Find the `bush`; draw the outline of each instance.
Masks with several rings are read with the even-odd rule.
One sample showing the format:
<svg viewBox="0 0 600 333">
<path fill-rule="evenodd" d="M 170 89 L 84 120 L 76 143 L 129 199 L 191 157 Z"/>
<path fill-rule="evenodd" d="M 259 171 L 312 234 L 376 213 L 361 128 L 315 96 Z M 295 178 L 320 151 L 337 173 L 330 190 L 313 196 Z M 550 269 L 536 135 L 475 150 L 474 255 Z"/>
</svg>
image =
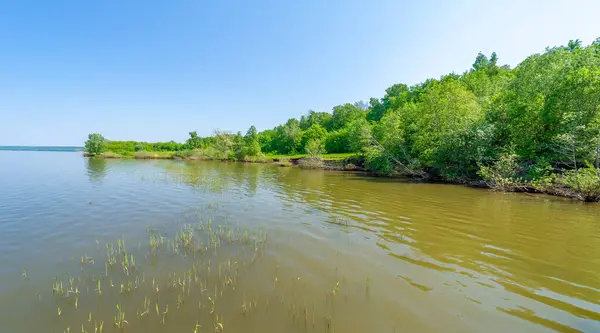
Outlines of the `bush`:
<svg viewBox="0 0 600 333">
<path fill-rule="evenodd" d="M 275 162 L 274 164 L 283 167 L 291 167 L 292 165 L 292 164 L 289 159 L 283 158 Z"/>
<path fill-rule="evenodd" d="M 489 187 L 496 189 L 507 190 L 513 190 L 522 183 L 521 179 L 517 177 L 517 154 L 506 153 L 500 155 L 499 159 L 490 166 L 481 166 L 478 173 Z"/>
<path fill-rule="evenodd" d="M 265 163 L 269 161 L 269 160 L 264 154 L 260 153 L 256 154 L 258 155 L 250 156 L 245 156 L 243 160 L 244 162 L 259 163 Z"/>
<path fill-rule="evenodd" d="M 548 180 L 552 177 L 554 171 L 552 165 L 549 160 L 544 158 L 540 158 L 536 163 L 525 167 L 525 179 L 529 181 L 536 182 L 544 182 Z"/>
<path fill-rule="evenodd" d="M 178 151 L 174 153 L 173 158 L 178 159 L 185 159 L 189 158 L 192 154 L 192 150 L 181 150 L 183 151 Z"/>
<path fill-rule="evenodd" d="M 298 165 L 300 168 L 311 169 L 322 169 L 324 166 L 323 160 L 321 158 L 315 157 L 306 157 L 308 158 L 303 158 L 299 160 L 298 161 Z"/>
<path fill-rule="evenodd" d="M 104 158 L 121 158 L 124 156 L 119 154 L 111 152 L 106 152 L 101 156 Z"/>
<path fill-rule="evenodd" d="M 383 175 L 391 175 L 396 173 L 396 164 L 386 152 L 382 147 L 374 146 L 366 150 L 365 157 L 365 167 L 369 170 L 371 170 Z"/>
<path fill-rule="evenodd" d="M 247 143 L 244 147 L 243 151 L 246 156 L 257 156 L 261 154 L 261 148 L 259 143 L 258 140 L 254 140 Z"/>
<path fill-rule="evenodd" d="M 310 158 L 321 158 L 322 154 L 325 152 L 325 148 L 321 140 L 315 139 L 310 139 L 306 144 L 305 148 L 304 148 L 306 153 L 309 157 Z"/>
<path fill-rule="evenodd" d="M 134 155 L 135 158 L 138 159 L 151 159 L 156 157 L 154 153 L 145 151 L 136 151 Z"/>
<path fill-rule="evenodd" d="M 600 201 L 600 170 L 590 165 L 588 167 L 575 170 L 566 171 L 562 176 L 557 177 L 556 183 L 566 187 L 571 191 L 570 196 L 573 196 L 581 200 L 588 201 Z"/>
<path fill-rule="evenodd" d="M 348 152 L 348 145 L 347 130 L 344 129 L 329 133 L 328 134 L 325 140 L 325 148 L 328 153 L 343 153 Z"/>
</svg>

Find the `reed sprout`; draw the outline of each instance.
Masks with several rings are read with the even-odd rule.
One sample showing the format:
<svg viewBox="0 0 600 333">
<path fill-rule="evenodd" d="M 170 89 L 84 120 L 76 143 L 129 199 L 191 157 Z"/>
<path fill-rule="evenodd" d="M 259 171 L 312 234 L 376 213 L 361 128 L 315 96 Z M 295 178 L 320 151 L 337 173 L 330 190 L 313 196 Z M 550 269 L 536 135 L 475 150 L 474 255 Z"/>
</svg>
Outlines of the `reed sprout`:
<svg viewBox="0 0 600 333">
<path fill-rule="evenodd" d="M 168 331 L 172 325 L 166 321 L 171 307 L 177 319 L 180 311 L 189 311 L 191 305 L 200 316 L 192 330 L 197 333 L 204 330 L 223 332 L 225 324 L 223 318 L 233 311 L 247 318 L 265 314 L 277 315 L 278 310 L 286 311 L 295 326 L 314 327 L 316 313 L 314 301 L 311 309 L 304 294 L 307 284 L 306 279 L 297 275 L 289 278 L 277 262 L 274 273 L 272 295 L 265 297 L 247 294 L 246 273 L 268 275 L 260 265 L 257 271 L 255 264 L 260 262 L 267 243 L 266 233 L 259 229 L 254 231 L 240 226 L 230 226 L 226 220 L 218 221 L 210 218 L 193 224 L 185 224 L 170 236 L 157 230 L 147 229 L 146 237 L 132 252 L 128 251 L 124 237 L 105 243 L 106 256 L 74 256 L 72 264 L 75 272 L 81 266 L 81 274 L 56 276 L 51 289 L 56 301 L 55 309 L 62 321 L 73 317 L 79 320 L 73 327 L 79 327 L 83 321 L 82 329 L 102 333 L 104 323 L 101 319 L 106 308 L 116 310 L 112 315 L 115 329 L 122 329 L 126 326 L 137 329 L 135 322 L 156 317 Z M 331 300 L 339 293 L 341 283 L 338 279 L 327 293 Z M 98 302 L 98 312 L 91 312 L 87 302 L 94 297 Z M 208 316 L 214 322 L 203 327 L 198 323 Z M 68 316 L 61 313 L 74 305 L 75 312 L 68 311 Z M 280 296 L 282 307 L 274 306 Z M 134 313 L 133 317 L 126 317 L 125 312 Z M 330 319 L 326 327 L 332 327 Z M 101 246 L 96 241 L 96 249 Z"/>
<path fill-rule="evenodd" d="M 125 319 L 125 313 L 122 311 L 120 303 L 116 305 L 117 310 L 117 314 L 114 318 L 114 323 L 115 327 L 120 329 L 124 328 L 124 325 L 129 323 Z"/>
</svg>

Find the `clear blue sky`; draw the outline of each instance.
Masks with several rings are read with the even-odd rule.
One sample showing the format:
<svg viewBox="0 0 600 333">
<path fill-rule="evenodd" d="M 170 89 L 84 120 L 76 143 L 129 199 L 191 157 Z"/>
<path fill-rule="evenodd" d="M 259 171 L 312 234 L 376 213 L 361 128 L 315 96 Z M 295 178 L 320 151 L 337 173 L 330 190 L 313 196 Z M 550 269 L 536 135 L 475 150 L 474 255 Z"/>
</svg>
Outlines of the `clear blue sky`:
<svg viewBox="0 0 600 333">
<path fill-rule="evenodd" d="M 496 50 L 502 64 L 516 65 L 528 55 L 543 51 L 546 46 L 561 45 L 578 38 L 587 45 L 600 35 L 600 0 L 428 1 L 373 0 L 231 1 L 226 0 L 152 1 L 86 1 L 0 0 L 0 145 L 81 145 L 89 132 L 98 132 L 110 139 L 129 139 L 151 141 L 184 141 L 191 129 L 208 136 L 215 128 L 244 132 L 252 123 L 260 130 L 272 127 L 309 110 L 330 111 L 334 105 L 383 96 L 385 88 L 397 82 L 412 84 L 453 71 L 462 72 L 470 67 L 478 51 L 488 54 Z"/>
</svg>

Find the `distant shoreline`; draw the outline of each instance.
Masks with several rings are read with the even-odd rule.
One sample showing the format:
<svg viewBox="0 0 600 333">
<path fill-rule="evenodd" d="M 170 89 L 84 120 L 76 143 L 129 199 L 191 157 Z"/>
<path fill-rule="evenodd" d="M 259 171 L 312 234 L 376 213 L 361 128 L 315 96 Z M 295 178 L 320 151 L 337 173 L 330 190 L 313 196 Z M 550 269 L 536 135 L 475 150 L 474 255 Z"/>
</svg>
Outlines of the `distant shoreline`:
<svg viewBox="0 0 600 333">
<path fill-rule="evenodd" d="M 40 151 L 63 152 L 82 152 L 84 147 L 78 146 L 0 146 L 0 151 Z"/>
</svg>

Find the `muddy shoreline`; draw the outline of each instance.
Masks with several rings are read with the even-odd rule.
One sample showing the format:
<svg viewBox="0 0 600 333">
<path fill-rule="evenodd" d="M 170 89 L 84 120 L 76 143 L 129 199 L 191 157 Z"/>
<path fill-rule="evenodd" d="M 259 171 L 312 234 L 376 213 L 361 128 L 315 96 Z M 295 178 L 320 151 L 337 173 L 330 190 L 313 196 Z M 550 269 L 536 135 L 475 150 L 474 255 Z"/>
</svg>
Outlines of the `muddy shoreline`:
<svg viewBox="0 0 600 333">
<path fill-rule="evenodd" d="M 508 188 L 494 188 L 482 180 L 476 180 L 460 182 L 453 182 L 444 180 L 438 177 L 420 177 L 401 174 L 385 175 L 365 169 L 363 161 L 359 158 L 349 158 L 342 160 L 329 160 L 325 159 L 321 160 L 305 158 L 278 158 L 259 160 L 239 160 L 223 159 L 205 158 L 194 156 L 184 158 L 176 156 L 160 155 L 128 156 L 124 156 L 113 154 L 93 157 L 84 152 L 85 157 L 92 158 L 115 159 L 141 159 L 145 160 L 149 159 L 162 160 L 167 159 L 171 160 L 194 161 L 218 161 L 228 163 L 242 163 L 271 164 L 280 167 L 297 167 L 305 169 L 317 169 L 340 172 L 353 172 L 374 177 L 378 177 L 396 179 L 418 183 L 424 183 L 457 185 L 480 189 L 502 192 L 513 192 L 526 194 L 531 196 L 540 195 L 547 195 L 572 199 L 587 202 L 599 202 L 595 198 L 591 199 L 583 196 L 571 190 L 563 188 L 554 188 L 541 189 L 527 184 Z"/>
</svg>

